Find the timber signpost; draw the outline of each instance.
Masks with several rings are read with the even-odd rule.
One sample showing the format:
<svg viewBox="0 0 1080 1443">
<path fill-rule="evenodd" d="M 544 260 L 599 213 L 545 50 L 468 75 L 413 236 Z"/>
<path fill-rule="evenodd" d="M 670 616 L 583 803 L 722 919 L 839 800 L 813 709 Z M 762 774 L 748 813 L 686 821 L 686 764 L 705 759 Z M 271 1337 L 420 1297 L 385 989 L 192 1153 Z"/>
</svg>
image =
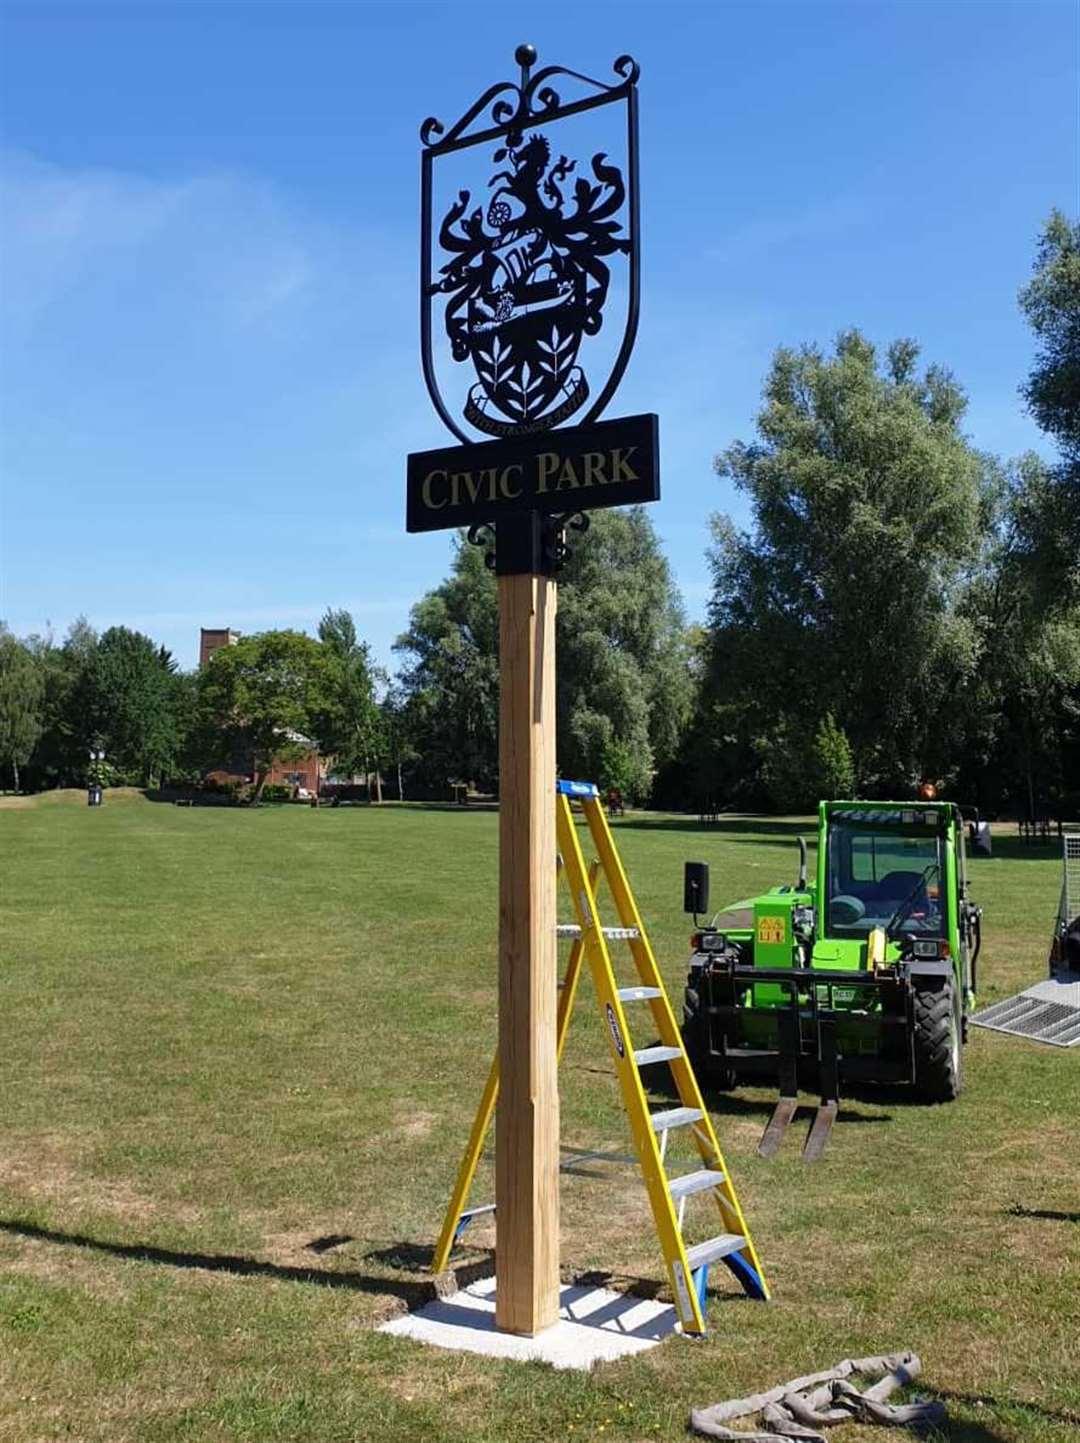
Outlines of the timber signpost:
<svg viewBox="0 0 1080 1443">
<path fill-rule="evenodd" d="M 496 1119 L 496 1324 L 505 1331 L 532 1335 L 557 1321 L 559 1281 L 558 1167 L 559 1113 L 556 1070 L 555 575 L 568 554 L 567 533 L 587 530 L 590 509 L 656 500 L 659 494 L 658 423 L 654 414 L 599 420 L 625 372 L 635 339 L 639 305 L 637 63 L 626 55 L 615 60 L 610 84 L 554 65 L 536 69 L 536 52 L 525 44 L 516 51 L 519 79 L 493 84 L 449 129 L 432 117 L 422 124 L 421 347 L 424 376 L 434 407 L 458 444 L 408 456 L 407 530 L 466 528 L 498 576 L 500 668 L 499 1098 Z M 564 153 L 566 122 L 590 112 L 587 157 Z M 601 333 L 609 343 L 609 363 L 599 376 L 589 368 Z M 609 302 L 613 281 L 623 304 L 620 335 Z M 458 188 L 435 205 L 446 165 Z M 458 420 L 446 395 L 461 392 Z M 472 189 L 460 184 L 464 164 Z"/>
</svg>

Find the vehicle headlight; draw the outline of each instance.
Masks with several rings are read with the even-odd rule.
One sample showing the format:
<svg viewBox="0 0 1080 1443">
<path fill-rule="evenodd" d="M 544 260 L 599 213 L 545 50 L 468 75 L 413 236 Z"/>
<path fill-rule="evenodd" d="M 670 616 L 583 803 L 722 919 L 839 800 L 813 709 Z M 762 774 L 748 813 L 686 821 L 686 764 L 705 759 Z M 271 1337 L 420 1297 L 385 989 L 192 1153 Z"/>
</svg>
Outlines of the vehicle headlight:
<svg viewBox="0 0 1080 1443">
<path fill-rule="evenodd" d="M 699 941 L 700 950 L 711 952 L 723 951 L 726 946 L 726 937 L 721 933 L 707 933 L 701 935 Z"/>
</svg>

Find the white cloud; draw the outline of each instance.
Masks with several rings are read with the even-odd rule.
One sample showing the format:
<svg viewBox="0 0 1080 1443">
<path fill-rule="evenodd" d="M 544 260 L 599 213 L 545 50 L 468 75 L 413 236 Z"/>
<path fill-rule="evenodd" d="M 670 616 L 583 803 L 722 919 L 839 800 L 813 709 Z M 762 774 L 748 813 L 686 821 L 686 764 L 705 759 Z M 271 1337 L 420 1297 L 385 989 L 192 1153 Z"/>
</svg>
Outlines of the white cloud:
<svg viewBox="0 0 1080 1443">
<path fill-rule="evenodd" d="M 73 291 L 109 288 L 126 297 L 139 285 L 142 303 L 160 303 L 166 291 L 183 298 L 184 305 L 215 314 L 224 325 L 248 326 L 297 297 L 313 281 L 312 225 L 289 211 L 269 185 L 248 178 L 224 173 L 169 182 L 109 169 L 66 169 L 17 150 L 0 153 L 0 193 L 4 231 L 1 261 L 6 319 L 31 323 L 44 309 L 66 302 Z"/>
</svg>

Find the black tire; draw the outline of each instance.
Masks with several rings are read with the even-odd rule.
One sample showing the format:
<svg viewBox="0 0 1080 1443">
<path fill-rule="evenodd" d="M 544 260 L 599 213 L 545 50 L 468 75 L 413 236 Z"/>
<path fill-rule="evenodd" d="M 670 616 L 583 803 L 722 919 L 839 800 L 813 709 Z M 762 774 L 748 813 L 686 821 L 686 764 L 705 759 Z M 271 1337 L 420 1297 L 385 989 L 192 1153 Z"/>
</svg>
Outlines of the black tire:
<svg viewBox="0 0 1080 1443">
<path fill-rule="evenodd" d="M 708 1044 L 707 1021 L 702 1012 L 700 997 L 695 988 L 688 986 L 684 992 L 682 1036 L 690 1064 L 700 1087 L 727 1091 L 735 1086 L 735 1078 L 732 1071 L 719 1065 L 711 1055 Z"/>
<path fill-rule="evenodd" d="M 950 978 L 937 987 L 916 987 L 914 994 L 914 1028 L 915 1088 L 921 1099 L 932 1103 L 950 1102 L 959 1095 L 962 1085 L 962 1031 L 954 983 Z"/>
</svg>

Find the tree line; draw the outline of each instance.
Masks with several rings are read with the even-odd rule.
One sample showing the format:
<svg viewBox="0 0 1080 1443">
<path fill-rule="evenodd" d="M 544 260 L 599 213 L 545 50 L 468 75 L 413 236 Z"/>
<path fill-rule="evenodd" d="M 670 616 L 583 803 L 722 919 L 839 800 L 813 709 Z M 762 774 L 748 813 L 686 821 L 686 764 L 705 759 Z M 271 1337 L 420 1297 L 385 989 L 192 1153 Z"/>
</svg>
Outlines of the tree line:
<svg viewBox="0 0 1080 1443">
<path fill-rule="evenodd" d="M 628 800 L 667 806 L 803 807 L 824 795 L 906 796 L 924 780 L 991 810 L 1080 812 L 1080 226 L 1055 211 L 1041 235 L 1032 277 L 1019 296 L 1037 351 L 1022 394 L 1057 455 L 1050 464 L 1031 453 L 1006 462 L 980 450 L 964 429 L 966 398 L 957 380 L 938 366 L 921 367 L 917 344 L 900 339 L 881 354 L 856 329 L 841 334 L 828 352 L 812 344 L 775 353 L 753 439 L 727 445 L 714 468 L 749 500 L 750 526 L 713 516 L 709 552 L 712 586 L 705 625 L 689 625 L 653 523 L 643 508 L 595 512 L 560 577 L 558 621 L 558 758 L 561 771 L 619 789 Z M 453 779 L 497 791 L 498 635 L 495 581 L 479 550 L 460 536 L 447 578 L 414 605 L 393 678 L 376 666 L 349 613 L 328 609 L 314 638 L 294 631 L 267 631 L 218 650 L 200 673 L 183 673 L 164 647 L 123 626 L 98 634 L 80 620 L 62 641 L 0 632 L 0 760 L 16 789 L 84 784 L 94 747 L 106 750 L 106 781 L 192 780 L 232 759 L 254 774 L 257 795 L 273 762 L 316 743 L 342 776 L 388 777 L 394 794 L 442 794 Z"/>
</svg>

